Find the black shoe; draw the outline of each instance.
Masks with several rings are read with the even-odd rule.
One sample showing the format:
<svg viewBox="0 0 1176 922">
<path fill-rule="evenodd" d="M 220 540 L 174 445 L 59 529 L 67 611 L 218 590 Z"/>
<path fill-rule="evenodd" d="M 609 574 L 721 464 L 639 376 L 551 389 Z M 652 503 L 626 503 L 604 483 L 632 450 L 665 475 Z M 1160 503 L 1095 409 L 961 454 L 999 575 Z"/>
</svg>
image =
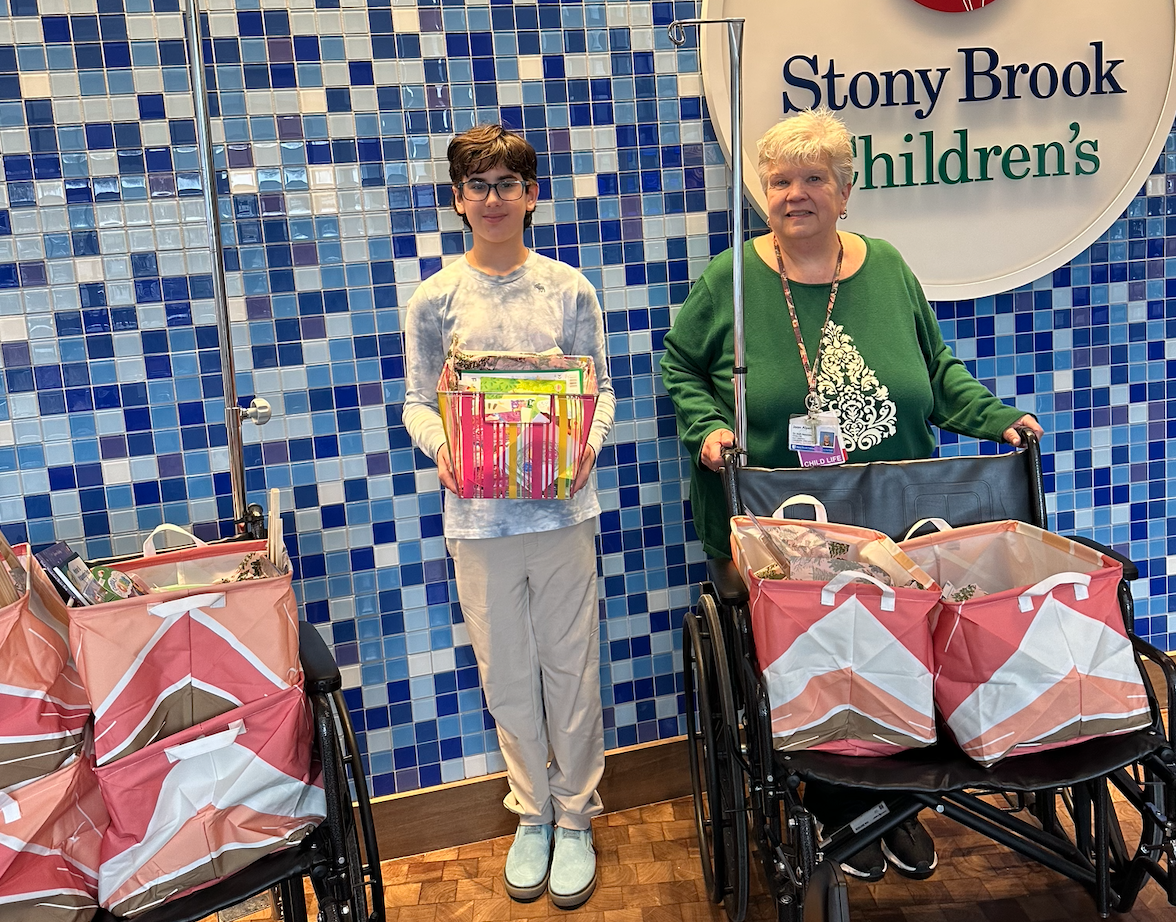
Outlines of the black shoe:
<svg viewBox="0 0 1176 922">
<path fill-rule="evenodd" d="M 938 859 L 933 840 L 914 816 L 882 835 L 881 850 L 884 855 L 900 874 L 910 879 L 921 880 L 931 877 L 938 864 Z"/>
<path fill-rule="evenodd" d="M 882 879 L 887 869 L 887 861 L 879 841 L 874 841 L 845 860 L 841 862 L 841 870 L 855 879 L 867 882 L 874 882 Z"/>
</svg>

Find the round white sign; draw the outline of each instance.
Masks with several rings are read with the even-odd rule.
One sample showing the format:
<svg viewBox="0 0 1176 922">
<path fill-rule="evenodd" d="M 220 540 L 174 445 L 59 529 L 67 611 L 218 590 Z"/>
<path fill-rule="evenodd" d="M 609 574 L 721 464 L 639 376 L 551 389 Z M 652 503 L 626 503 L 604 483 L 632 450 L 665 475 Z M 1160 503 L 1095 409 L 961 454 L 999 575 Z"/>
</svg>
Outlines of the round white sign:
<svg viewBox="0 0 1176 922">
<path fill-rule="evenodd" d="M 1176 0 L 1132 0 L 1128 5 L 1095 0 L 705 0 L 703 19 L 745 18 L 742 60 L 744 173 L 748 196 L 763 214 L 766 201 L 756 173 L 756 141 L 776 120 L 820 104 L 837 111 L 855 138 L 857 175 L 844 228 L 891 240 L 912 266 L 931 299 L 963 299 L 995 294 L 1029 283 L 1070 260 L 1110 227 L 1144 183 L 1162 151 L 1176 114 Z M 703 80 L 710 114 L 724 152 L 730 159 L 731 73 L 725 25 L 700 26 Z"/>
</svg>

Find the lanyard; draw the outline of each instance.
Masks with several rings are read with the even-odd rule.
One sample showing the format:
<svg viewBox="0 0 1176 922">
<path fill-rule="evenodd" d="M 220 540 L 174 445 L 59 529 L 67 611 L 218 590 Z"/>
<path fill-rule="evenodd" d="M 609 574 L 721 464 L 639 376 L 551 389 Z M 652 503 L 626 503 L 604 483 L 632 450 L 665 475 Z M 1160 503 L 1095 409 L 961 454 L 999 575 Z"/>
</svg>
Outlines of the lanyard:
<svg viewBox="0 0 1176 922">
<path fill-rule="evenodd" d="M 839 250 L 831 286 L 826 317 L 821 333 L 813 363 L 810 365 L 800 329 L 788 278 L 786 272 L 777 238 L 773 234 L 773 244 L 777 260 L 779 273 L 802 364 L 809 386 L 809 391 L 805 403 L 810 416 L 818 411 L 819 404 L 816 392 L 816 376 L 839 285 L 839 279 L 844 253 L 844 247 L 839 235 Z"/>
</svg>

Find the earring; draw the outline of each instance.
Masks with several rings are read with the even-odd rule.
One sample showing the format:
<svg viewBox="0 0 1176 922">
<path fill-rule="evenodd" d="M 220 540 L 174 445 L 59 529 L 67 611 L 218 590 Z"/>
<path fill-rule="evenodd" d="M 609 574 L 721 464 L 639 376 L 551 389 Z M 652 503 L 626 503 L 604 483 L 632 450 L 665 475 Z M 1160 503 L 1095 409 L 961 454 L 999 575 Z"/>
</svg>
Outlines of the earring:
<svg viewBox="0 0 1176 922">
<path fill-rule="evenodd" d="M 841 214 L 840 213 L 840 218 L 843 219 L 843 220 L 847 218 L 847 210 L 843 210 Z"/>
</svg>

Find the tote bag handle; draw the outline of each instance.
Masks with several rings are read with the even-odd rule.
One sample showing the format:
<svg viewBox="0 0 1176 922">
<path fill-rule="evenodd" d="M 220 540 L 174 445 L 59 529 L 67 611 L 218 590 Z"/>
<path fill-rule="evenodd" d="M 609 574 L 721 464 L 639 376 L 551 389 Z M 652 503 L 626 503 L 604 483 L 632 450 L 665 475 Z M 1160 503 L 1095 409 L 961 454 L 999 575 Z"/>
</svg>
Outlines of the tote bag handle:
<svg viewBox="0 0 1176 922">
<path fill-rule="evenodd" d="M 236 720 L 229 724 L 227 729 L 214 734 L 165 748 L 164 752 L 169 761 L 173 763 L 227 748 L 233 744 L 239 735 L 245 732 L 244 720 Z"/>
<path fill-rule="evenodd" d="M 882 590 L 881 610 L 886 611 L 895 611 L 895 593 L 894 589 L 872 576 L 862 571 L 847 570 L 838 574 L 822 587 L 821 598 L 821 604 L 825 607 L 834 606 L 836 594 L 850 582 L 857 580 L 866 581 L 873 584 Z"/>
<path fill-rule="evenodd" d="M 144 542 L 142 554 L 146 557 L 155 556 L 158 552 L 155 543 L 156 536 L 166 533 L 170 533 L 180 535 L 193 545 L 197 547 L 206 546 L 205 542 L 181 527 L 170 523 L 163 523 L 156 527 Z"/>
<path fill-rule="evenodd" d="M 785 508 L 791 505 L 810 505 L 814 510 L 816 523 L 828 523 L 827 511 L 823 503 L 812 495 L 806 494 L 796 494 L 781 502 L 773 514 L 773 518 L 785 518 L 784 513 Z"/>
<path fill-rule="evenodd" d="M 1089 574 L 1074 572 L 1064 572 L 1049 576 L 1028 589 L 1018 597 L 1018 604 L 1020 612 L 1027 612 L 1033 609 L 1033 597 L 1045 595 L 1060 585 L 1073 584 L 1075 597 L 1079 601 L 1088 598 L 1088 589 L 1091 579 Z"/>
<path fill-rule="evenodd" d="M 909 528 L 904 537 L 903 541 L 910 540 L 915 533 L 925 525 L 930 525 L 934 526 L 936 531 L 940 532 L 952 530 L 952 526 L 944 519 L 936 517 L 927 517 L 917 521 Z"/>
<path fill-rule="evenodd" d="M 6 825 L 17 822 L 21 817 L 21 813 L 19 803 L 7 793 L 0 792 L 0 817 Z"/>
</svg>

